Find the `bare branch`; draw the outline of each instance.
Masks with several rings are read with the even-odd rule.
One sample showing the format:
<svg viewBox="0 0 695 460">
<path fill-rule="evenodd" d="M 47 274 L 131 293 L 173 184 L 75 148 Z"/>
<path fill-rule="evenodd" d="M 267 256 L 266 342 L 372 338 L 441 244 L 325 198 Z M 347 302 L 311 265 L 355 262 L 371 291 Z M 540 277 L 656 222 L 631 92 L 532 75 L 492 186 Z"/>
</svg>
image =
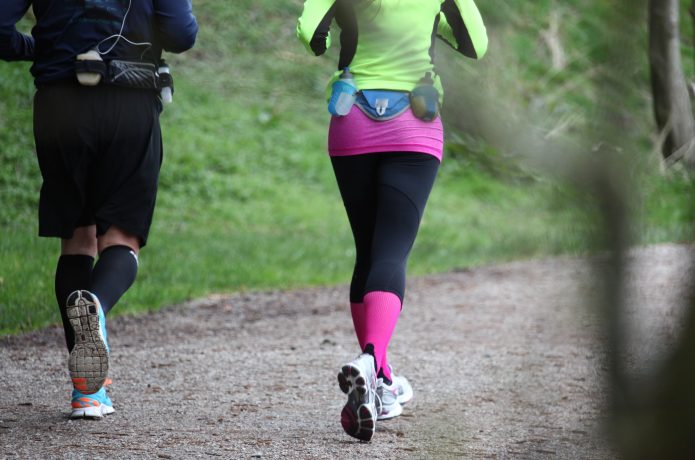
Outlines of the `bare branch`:
<svg viewBox="0 0 695 460">
<path fill-rule="evenodd" d="M 549 50 L 551 55 L 552 69 L 556 71 L 563 71 L 567 66 L 567 59 L 560 35 L 560 26 L 561 14 L 556 8 L 551 12 L 548 29 L 541 32 L 541 36 L 545 42 Z"/>
</svg>

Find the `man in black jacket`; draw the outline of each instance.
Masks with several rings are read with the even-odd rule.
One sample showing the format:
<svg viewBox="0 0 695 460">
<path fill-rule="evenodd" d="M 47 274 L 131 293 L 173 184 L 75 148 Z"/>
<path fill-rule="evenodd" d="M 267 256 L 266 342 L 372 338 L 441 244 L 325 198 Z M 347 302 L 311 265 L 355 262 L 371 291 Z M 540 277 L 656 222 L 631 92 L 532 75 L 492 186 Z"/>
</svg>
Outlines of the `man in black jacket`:
<svg viewBox="0 0 695 460">
<path fill-rule="evenodd" d="M 162 51 L 184 52 L 194 45 L 198 28 L 190 0 L 4 0 L 0 12 L 0 59 L 8 61 L 33 61 L 32 71 L 37 89 L 34 102 L 34 132 L 37 155 L 43 179 L 39 208 L 39 236 L 61 238 L 61 253 L 55 274 L 55 290 L 62 317 L 69 354 L 68 365 L 74 388 L 72 396 L 72 418 L 100 418 L 115 411 L 103 387 L 109 368 L 109 350 L 106 333 L 105 316 L 132 284 L 137 272 L 139 250 L 146 244 L 154 209 L 159 172 L 163 154 L 159 121 L 162 103 L 159 97 L 162 82 L 169 82 L 158 72 Z M 18 32 L 15 26 L 32 5 L 36 20 L 31 36 Z"/>
</svg>

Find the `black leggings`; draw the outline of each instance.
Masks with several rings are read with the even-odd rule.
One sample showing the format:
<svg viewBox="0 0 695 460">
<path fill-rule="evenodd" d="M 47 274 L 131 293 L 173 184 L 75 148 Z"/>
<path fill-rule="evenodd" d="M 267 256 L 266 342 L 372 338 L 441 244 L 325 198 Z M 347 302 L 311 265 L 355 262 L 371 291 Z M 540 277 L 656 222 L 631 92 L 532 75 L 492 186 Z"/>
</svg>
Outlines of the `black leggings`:
<svg viewBox="0 0 695 460">
<path fill-rule="evenodd" d="M 360 303 L 367 292 L 381 291 L 395 293 L 403 301 L 405 286 L 407 260 L 416 237 L 422 216 L 439 167 L 439 160 L 431 155 L 419 153 L 377 153 L 345 157 L 332 157 L 331 160 L 353 233 L 356 249 L 356 258 L 350 293 L 350 302 Z"/>
</svg>

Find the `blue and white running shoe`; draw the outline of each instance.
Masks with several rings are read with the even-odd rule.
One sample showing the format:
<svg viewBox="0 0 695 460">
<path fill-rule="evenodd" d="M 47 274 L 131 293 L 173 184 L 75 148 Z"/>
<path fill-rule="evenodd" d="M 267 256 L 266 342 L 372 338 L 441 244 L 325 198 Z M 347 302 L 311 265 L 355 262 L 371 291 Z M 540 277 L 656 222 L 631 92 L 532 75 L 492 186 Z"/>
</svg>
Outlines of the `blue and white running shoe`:
<svg viewBox="0 0 695 460">
<path fill-rule="evenodd" d="M 96 296 L 87 290 L 79 290 L 72 293 L 68 298 L 66 306 L 66 312 L 73 330 L 75 343 L 70 353 L 68 365 L 74 388 L 83 394 L 91 394 L 100 391 L 108 374 L 109 362 L 109 351 L 104 313 Z"/>
<path fill-rule="evenodd" d="M 72 399 L 71 403 L 72 409 L 71 418 L 80 418 L 101 419 L 104 415 L 108 415 L 115 412 L 112 402 L 106 392 L 103 386 L 98 392 L 90 394 L 84 394 L 73 388 L 72 395 Z"/>
<path fill-rule="evenodd" d="M 374 359 L 371 354 L 365 353 L 354 360 L 342 367 L 338 375 L 338 380 L 341 391 L 347 394 L 348 400 L 341 413 L 341 423 L 344 430 L 348 435 L 364 441 L 370 441 L 375 431 L 377 416 L 377 384 L 376 371 L 374 365 Z"/>
</svg>

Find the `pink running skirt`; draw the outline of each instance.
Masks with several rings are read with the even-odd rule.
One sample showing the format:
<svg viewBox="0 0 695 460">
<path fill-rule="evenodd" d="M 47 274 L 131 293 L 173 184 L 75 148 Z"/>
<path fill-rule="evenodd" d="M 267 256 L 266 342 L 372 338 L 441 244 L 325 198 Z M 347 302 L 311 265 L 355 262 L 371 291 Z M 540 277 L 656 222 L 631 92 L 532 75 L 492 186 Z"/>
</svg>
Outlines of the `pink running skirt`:
<svg viewBox="0 0 695 460">
<path fill-rule="evenodd" d="M 382 152 L 412 152 L 429 154 L 434 156 L 441 161 L 443 150 L 443 127 L 440 117 L 429 123 L 416 118 L 410 109 L 394 119 L 387 121 L 375 121 L 366 116 L 358 107 L 354 106 L 349 114 L 343 117 L 332 117 L 329 130 L 328 143 L 329 156 L 351 156 Z"/>
</svg>

